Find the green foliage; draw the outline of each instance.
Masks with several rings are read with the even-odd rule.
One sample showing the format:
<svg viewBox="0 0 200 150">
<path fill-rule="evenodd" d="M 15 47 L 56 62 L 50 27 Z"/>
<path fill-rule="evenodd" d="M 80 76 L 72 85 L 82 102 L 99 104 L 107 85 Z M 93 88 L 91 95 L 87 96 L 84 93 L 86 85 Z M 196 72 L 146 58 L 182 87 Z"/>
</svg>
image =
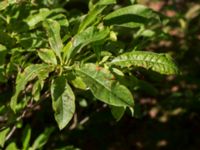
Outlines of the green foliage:
<svg viewBox="0 0 200 150">
<path fill-rule="evenodd" d="M 10 116 L 2 126 L 0 134 L 0 145 L 3 149 L 6 142 L 6 149 L 16 149 L 33 150 L 43 148 L 54 131 L 53 127 L 45 127 L 44 131 L 34 141 L 32 138 L 34 128 L 23 123 L 25 117 L 32 115 L 39 107 L 39 112 L 44 110 L 53 111 L 55 120 L 60 130 L 64 129 L 70 122 L 79 110 L 76 103 L 85 96 L 85 104 L 96 103 L 96 99 L 100 101 L 110 108 L 112 114 L 118 122 L 126 112 L 126 108 L 133 114 L 135 105 L 134 98 L 135 93 L 134 89 L 138 86 L 148 90 L 155 91 L 151 84 L 136 78 L 132 68 L 137 67 L 141 67 L 157 72 L 161 74 L 170 75 L 179 73 L 178 69 L 171 57 L 167 54 L 159 54 L 152 52 L 146 52 L 145 49 L 138 51 L 146 45 L 142 42 L 137 44 L 133 43 L 143 36 L 147 40 L 157 38 L 156 32 L 160 30 L 162 23 L 160 20 L 160 14 L 145 6 L 138 4 L 134 4 L 136 1 L 130 1 L 133 5 L 128 6 L 116 9 L 119 4 L 114 0 L 100 0 L 95 3 L 92 0 L 88 3 L 89 9 L 87 14 L 63 9 L 61 1 L 57 3 L 52 1 L 52 6 L 46 1 L 42 2 L 36 1 L 17 1 L 6 1 L 0 2 L 0 84 L 3 91 L 3 84 L 13 83 L 5 87 L 9 93 L 1 103 L 8 109 L 7 113 L 2 113 L 3 117 Z M 12 135 L 17 129 L 22 127 L 16 125 L 19 121 L 24 128 L 21 147 L 16 143 Z M 70 146 L 65 145 L 63 149 L 77 149 Z M 50 109 L 45 103 L 52 102 L 52 106 Z M 13 126 L 14 130 L 10 131 L 9 126 Z M 7 133 L 11 133 L 10 137 L 6 138 Z M 129 38 L 129 43 L 124 39 Z M 128 83 L 128 77 L 132 85 Z M 70 4 L 70 0 L 65 2 Z M 122 31 L 128 30 L 128 32 Z"/>
</svg>

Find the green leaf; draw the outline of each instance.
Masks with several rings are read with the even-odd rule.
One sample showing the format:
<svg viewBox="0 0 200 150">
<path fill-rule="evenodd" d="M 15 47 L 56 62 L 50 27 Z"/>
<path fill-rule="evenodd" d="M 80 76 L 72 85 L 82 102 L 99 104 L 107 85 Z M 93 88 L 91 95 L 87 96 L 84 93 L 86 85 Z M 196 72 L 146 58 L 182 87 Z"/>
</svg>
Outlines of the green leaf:
<svg viewBox="0 0 200 150">
<path fill-rule="evenodd" d="M 34 98 L 35 101 L 39 101 L 40 99 L 40 93 L 44 85 L 44 81 L 42 80 L 37 80 L 34 84 L 32 90 L 32 94 Z"/>
<path fill-rule="evenodd" d="M 111 112 L 113 116 L 116 120 L 117 121 L 119 121 L 123 116 L 125 112 L 126 108 L 127 107 L 122 107 L 110 106 Z"/>
<path fill-rule="evenodd" d="M 111 63 L 110 64 L 119 66 L 124 67 L 128 67 L 132 66 L 141 67 L 152 70 L 158 72 L 162 74 L 168 74 L 166 75 L 174 74 L 178 74 L 179 72 L 178 68 L 177 67 L 170 56 L 166 54 L 159 54 L 151 52 L 139 51 L 133 51 L 135 52 L 131 52 L 123 54 L 113 59 Z"/>
<path fill-rule="evenodd" d="M 1 2 L 0 3 L 0 11 L 4 9 L 9 6 L 9 3 L 7 1 L 3 1 Z"/>
<path fill-rule="evenodd" d="M 102 40 L 105 40 L 108 35 L 109 37 L 109 29 L 107 28 L 100 30 L 92 26 L 92 27 L 87 28 L 87 29 L 80 33 L 75 36 L 72 41 L 72 46 L 70 50 L 68 50 L 67 56 L 67 60 L 76 54 L 78 50 L 79 50 L 85 46 L 89 44 L 94 42 L 98 42 Z"/>
<path fill-rule="evenodd" d="M 139 4 L 135 4 L 137 5 L 133 5 L 118 9 L 113 12 L 112 12 L 105 17 L 104 20 L 106 25 L 119 25 L 129 27 L 139 27 L 143 24 L 146 24 L 152 21 L 154 20 L 152 19 L 159 20 L 159 16 L 154 11 L 149 8 Z"/>
<path fill-rule="evenodd" d="M 85 83 L 90 89 L 95 97 L 100 100 L 108 104 L 115 106 L 133 106 L 134 104 L 133 98 L 132 95 L 128 89 L 124 86 L 115 81 L 113 76 L 109 71 L 94 64 L 86 64 L 76 69 L 77 74 L 82 78 Z"/>
<path fill-rule="evenodd" d="M 7 49 L 4 45 L 0 44 L 0 66 L 4 64 L 7 51 Z"/>
<path fill-rule="evenodd" d="M 54 111 L 54 115 L 55 119 L 58 124 L 59 128 L 62 129 L 67 125 L 72 118 L 75 111 L 75 97 L 73 92 L 71 88 L 67 82 L 66 78 L 63 76 L 61 76 L 52 81 L 51 88 L 52 106 Z"/>
<path fill-rule="evenodd" d="M 26 68 L 25 69 L 23 73 L 18 73 L 16 81 L 16 88 L 15 93 L 12 97 L 11 99 L 10 106 L 14 112 L 16 112 L 17 106 L 17 100 L 18 96 L 22 90 L 24 90 L 27 83 L 37 77 L 41 80 L 43 80 L 47 78 L 50 71 L 51 72 L 53 69 L 53 67 L 49 65 L 45 64 L 33 64 L 31 65 Z"/>
<path fill-rule="evenodd" d="M 43 23 L 43 25 L 45 28 L 47 32 L 48 36 L 49 43 L 51 47 L 57 56 L 61 59 L 61 52 L 63 48 L 63 44 L 60 36 L 60 26 L 58 22 L 53 20 L 49 20 L 51 19 L 47 20 Z"/>
<path fill-rule="evenodd" d="M 1 131 L 0 132 L 0 146 L 3 147 L 4 147 L 4 144 L 6 140 L 6 137 L 8 133 L 10 130 L 10 128 L 7 128 Z"/>
<path fill-rule="evenodd" d="M 22 141 L 23 146 L 23 150 L 28 150 L 29 146 L 29 144 L 31 137 L 31 129 L 29 125 L 28 125 L 24 128 L 23 132 Z"/>
<path fill-rule="evenodd" d="M 5 149 L 6 150 L 19 150 L 17 147 L 16 143 L 15 142 L 11 142 Z"/>
<path fill-rule="evenodd" d="M 25 21 L 29 27 L 31 29 L 35 28 L 36 25 L 41 22 L 45 20 L 51 13 L 51 11 L 49 9 L 45 8 L 41 8 L 38 13 L 36 13 L 29 15 L 27 19 Z"/>
<path fill-rule="evenodd" d="M 48 128 L 46 128 L 44 132 L 45 133 L 40 134 L 34 142 L 31 148 L 29 149 L 32 150 L 36 150 L 42 148 L 47 142 L 49 138 L 49 137 L 53 131 L 55 129 L 52 127 Z"/>
<path fill-rule="evenodd" d="M 79 27 L 78 32 L 79 33 L 83 31 L 90 25 L 95 22 L 98 18 L 98 16 L 106 7 L 106 5 L 114 4 L 117 2 L 114 0 L 100 0 L 100 1 L 96 3 L 92 10 L 89 11 L 89 12 L 82 22 Z"/>
<path fill-rule="evenodd" d="M 54 53 L 51 49 L 43 49 L 45 48 L 41 49 L 38 51 L 37 51 L 40 58 L 46 63 L 57 65 L 57 61 L 56 57 Z"/>
</svg>

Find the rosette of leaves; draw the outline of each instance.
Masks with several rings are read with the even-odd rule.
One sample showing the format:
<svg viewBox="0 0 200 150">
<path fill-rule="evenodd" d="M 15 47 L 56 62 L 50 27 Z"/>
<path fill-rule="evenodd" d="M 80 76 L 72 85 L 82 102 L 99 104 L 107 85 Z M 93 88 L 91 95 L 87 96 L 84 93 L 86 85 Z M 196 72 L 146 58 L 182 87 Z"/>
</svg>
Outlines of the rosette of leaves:
<svg viewBox="0 0 200 150">
<path fill-rule="evenodd" d="M 95 98 L 110 106 L 113 116 L 118 120 L 122 117 L 126 109 L 134 110 L 134 94 L 132 89 L 123 82 L 127 75 L 137 80 L 132 73 L 132 68 L 142 67 L 165 75 L 176 74 L 179 72 L 171 57 L 167 54 L 159 54 L 152 52 L 140 51 L 133 45 L 126 46 L 126 42 L 122 37 L 132 37 L 128 40 L 133 43 L 135 34 L 149 38 L 154 37 L 154 28 L 149 28 L 156 24 L 162 24 L 159 14 L 143 5 L 135 4 L 123 7 L 118 7 L 116 0 L 100 0 L 94 4 L 91 0 L 89 6 L 89 10 L 87 14 L 79 14 L 78 17 L 65 10 L 58 8 L 51 9 L 47 8 L 41 8 L 34 11 L 29 3 L 25 11 L 29 11 L 28 16 L 12 16 L 14 22 L 21 17 L 24 28 L 15 32 L 10 29 L 10 33 L 17 33 L 5 35 L 13 44 L 11 45 L 1 41 L 0 53 L 7 53 L 11 58 L 9 63 L 2 65 L 0 72 L 0 77 L 5 77 L 3 72 L 7 71 L 7 75 L 16 74 L 16 82 L 15 91 L 11 98 L 10 107 L 17 114 L 26 110 L 30 102 L 38 103 L 50 94 L 55 119 L 60 129 L 65 128 L 75 113 L 76 89 L 86 90 L 90 90 Z M 6 7 L 14 11 L 15 7 L 10 4 L 11 6 L 5 6 L 3 13 L 6 14 Z M 12 23 L 12 20 L 5 23 L 8 25 Z M 11 51 L 5 52 L 10 46 Z M 6 58 L 6 54 L 0 56 Z M 45 85 L 50 88 L 45 88 L 45 93 L 44 90 Z M 7 66 L 7 70 L 4 70 L 5 66 Z M 5 34 L 5 31 L 0 31 Z"/>
</svg>

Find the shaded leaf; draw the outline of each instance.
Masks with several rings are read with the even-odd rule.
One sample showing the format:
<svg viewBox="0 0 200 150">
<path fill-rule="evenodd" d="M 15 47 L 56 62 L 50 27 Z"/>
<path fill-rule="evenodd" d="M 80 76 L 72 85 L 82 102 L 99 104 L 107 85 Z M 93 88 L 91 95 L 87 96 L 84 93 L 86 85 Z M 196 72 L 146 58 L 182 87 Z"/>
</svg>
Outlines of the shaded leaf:
<svg viewBox="0 0 200 150">
<path fill-rule="evenodd" d="M 30 149 L 30 150 L 34 150 L 42 148 L 47 142 L 49 138 L 49 137 L 53 131 L 55 129 L 52 127 L 48 128 L 46 128 L 44 132 L 44 133 L 41 134 L 37 137 L 32 146 Z"/>
<path fill-rule="evenodd" d="M 48 77 L 49 72 L 51 72 L 53 68 L 52 66 L 45 64 L 33 64 L 29 66 L 22 72 L 24 73 L 18 73 L 16 81 L 16 87 L 15 94 L 13 95 L 11 99 L 10 106 L 14 112 L 15 111 L 16 111 L 17 104 L 17 100 L 18 96 L 22 90 L 24 90 L 27 83 L 37 77 L 41 80 L 43 80 Z"/>
<path fill-rule="evenodd" d="M 133 51 L 135 52 L 131 52 L 123 54 L 122 55 L 115 58 L 114 58 L 110 64 L 115 65 L 117 65 L 123 67 L 127 67 L 134 66 L 141 67 L 152 70 L 158 72 L 162 74 L 178 74 L 179 72 L 178 68 L 177 67 L 170 56 L 166 54 L 159 54 L 151 52 L 139 51 Z"/>
<path fill-rule="evenodd" d="M 125 112 L 126 108 L 127 107 L 122 107 L 110 106 L 111 112 L 113 116 L 116 120 L 117 121 L 119 121 L 123 116 Z"/>
<path fill-rule="evenodd" d="M 67 125 L 72 118 L 75 111 L 75 97 L 73 92 L 71 88 L 68 84 L 67 81 L 64 76 L 61 76 L 52 81 L 51 88 L 52 106 L 54 111 L 54 115 L 55 119 L 58 124 L 59 128 L 62 129 Z"/>
<path fill-rule="evenodd" d="M 134 104 L 132 95 L 128 89 L 124 86 L 113 80 L 113 76 L 109 71 L 94 64 L 85 64 L 76 70 L 76 71 L 81 78 L 82 78 L 85 83 L 90 89 L 95 97 L 100 100 L 108 104 L 116 106 L 133 106 L 133 104 Z"/>
</svg>

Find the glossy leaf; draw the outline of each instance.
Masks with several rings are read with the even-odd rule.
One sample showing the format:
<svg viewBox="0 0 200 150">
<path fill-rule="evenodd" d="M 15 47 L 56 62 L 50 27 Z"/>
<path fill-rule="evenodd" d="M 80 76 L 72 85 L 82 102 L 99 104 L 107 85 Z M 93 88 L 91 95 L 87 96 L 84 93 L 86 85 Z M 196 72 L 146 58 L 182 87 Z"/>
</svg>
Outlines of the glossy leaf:
<svg viewBox="0 0 200 150">
<path fill-rule="evenodd" d="M 135 4 L 137 5 L 133 5 L 125 7 L 118 9 L 113 12 L 112 12 L 105 17 L 104 20 L 107 25 L 120 25 L 128 27 L 138 27 L 142 25 L 140 24 L 146 24 L 153 20 L 151 19 L 159 19 L 159 16 L 152 10 L 151 9 L 139 4 Z"/>
<path fill-rule="evenodd" d="M 85 83 L 90 89 L 95 97 L 100 100 L 108 104 L 115 106 L 133 106 L 133 104 L 134 104 L 132 95 L 128 89 L 124 86 L 120 84 L 116 81 L 115 82 L 114 77 L 109 71 L 94 64 L 86 64 L 77 69 L 76 71 L 81 78 L 82 78 Z"/>
<path fill-rule="evenodd" d="M 47 20 L 46 20 L 43 25 L 44 25 L 45 28 L 47 32 L 48 36 L 49 43 L 51 47 L 57 56 L 61 59 L 61 52 L 63 48 L 63 44 L 60 36 L 60 26 L 58 22 L 53 20 L 49 20 L 51 19 Z"/>
<path fill-rule="evenodd" d="M 159 54 L 151 52 L 139 51 L 133 51 L 135 52 L 131 52 L 123 54 L 113 59 L 111 63 L 113 65 L 117 65 L 123 67 L 127 67 L 134 66 L 141 67 L 152 70 L 158 72 L 162 74 L 178 74 L 179 72 L 178 68 L 177 67 L 170 56 L 166 54 Z"/>
<path fill-rule="evenodd" d="M 41 49 L 37 51 L 40 58 L 46 63 L 57 65 L 57 61 L 56 57 L 54 53 L 51 49 Z"/>
<path fill-rule="evenodd" d="M 16 112 L 17 102 L 18 96 L 22 90 L 24 90 L 27 83 L 37 77 L 41 80 L 43 80 L 48 77 L 49 72 L 51 72 L 53 68 L 52 66 L 45 64 L 33 64 L 31 65 L 26 68 L 25 69 L 22 73 L 18 73 L 16 81 L 16 89 L 14 94 L 11 99 L 10 106 L 14 112 L 15 110 Z"/>
<path fill-rule="evenodd" d="M 60 129 L 63 129 L 69 122 L 72 118 L 75 111 L 75 97 L 73 92 L 71 88 L 67 82 L 67 80 L 62 76 L 61 76 L 52 81 L 51 88 L 52 105 L 54 112 L 54 116 L 57 123 Z"/>
</svg>

